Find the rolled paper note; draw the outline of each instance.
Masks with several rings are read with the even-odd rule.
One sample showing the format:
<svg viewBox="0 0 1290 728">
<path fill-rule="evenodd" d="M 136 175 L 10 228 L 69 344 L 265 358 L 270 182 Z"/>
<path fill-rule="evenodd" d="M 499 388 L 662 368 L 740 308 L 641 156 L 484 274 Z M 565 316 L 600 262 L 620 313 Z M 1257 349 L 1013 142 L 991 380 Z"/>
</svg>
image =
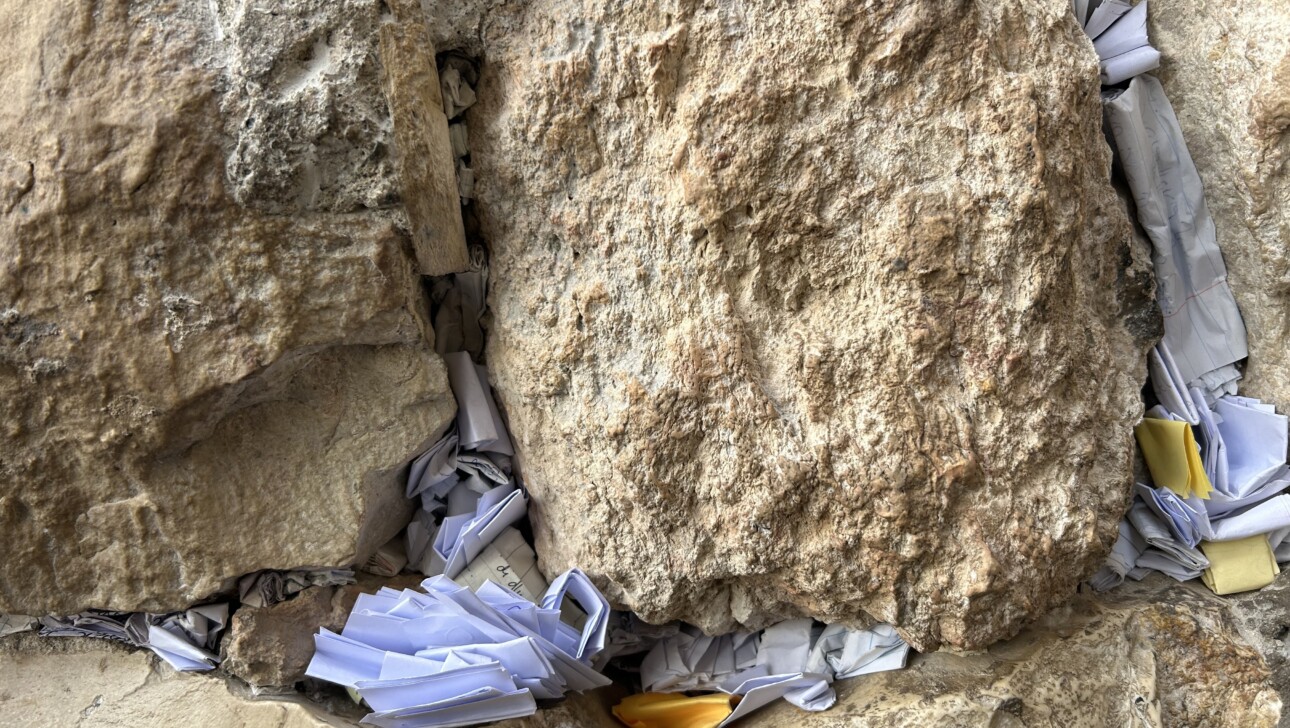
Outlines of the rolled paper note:
<svg viewBox="0 0 1290 728">
<path fill-rule="evenodd" d="M 1195 496 L 1208 500 L 1211 489 L 1190 425 L 1185 422 L 1151 418 L 1143 419 L 1135 428 L 1135 434 L 1155 484 L 1167 488 L 1183 498 Z"/>
<path fill-rule="evenodd" d="M 612 712 L 621 721 L 632 728 L 717 728 L 733 711 L 734 705 L 738 703 L 739 696 L 720 693 L 688 697 L 681 694 L 659 693 L 644 693 L 629 696 L 613 707 Z"/>
<path fill-rule="evenodd" d="M 1232 541 L 1216 542 L 1203 541 L 1200 545 L 1210 563 L 1210 567 L 1202 574 L 1203 581 L 1215 594 L 1224 595 L 1258 589 L 1272 583 L 1280 571 L 1266 534 L 1256 536 Z"/>
</svg>

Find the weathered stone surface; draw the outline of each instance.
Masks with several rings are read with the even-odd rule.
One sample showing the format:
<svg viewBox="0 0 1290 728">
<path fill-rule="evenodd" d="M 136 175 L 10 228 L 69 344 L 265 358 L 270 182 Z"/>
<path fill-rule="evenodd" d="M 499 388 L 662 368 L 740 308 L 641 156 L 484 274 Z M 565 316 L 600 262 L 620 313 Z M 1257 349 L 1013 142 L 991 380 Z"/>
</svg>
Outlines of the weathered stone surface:
<svg viewBox="0 0 1290 728">
<path fill-rule="evenodd" d="M 417 587 L 423 578 L 419 575 L 402 575 L 393 579 L 361 574 L 359 583 L 340 587 L 317 587 L 306 589 L 295 598 L 262 608 L 244 606 L 236 611 L 220 649 L 225 653 L 220 668 L 256 687 L 288 687 L 305 678 L 305 671 L 314 653 L 314 637 L 322 627 L 339 633 L 360 593 L 374 593 L 384 586 L 400 589 Z"/>
<path fill-rule="evenodd" d="M 333 599 L 337 592 L 334 587 L 308 588 L 296 598 L 263 608 L 243 607 L 234 614 L 223 648 L 227 653 L 220 668 L 256 686 L 289 686 L 302 679 L 314 652 L 313 637 L 320 627 L 336 631 L 344 624 L 346 613 L 333 609 Z"/>
<path fill-rule="evenodd" d="M 1230 608 L 1243 637 L 1263 656 L 1271 672 L 1271 684 L 1278 692 L 1284 705 L 1290 705 L 1290 648 L 1286 645 L 1290 638 L 1290 572 L 1284 572 L 1273 584 L 1260 590 L 1229 596 Z M 1290 715 L 1283 715 L 1281 726 L 1290 725 Z"/>
<path fill-rule="evenodd" d="M 1286 355 L 1290 332 L 1290 166 L 1290 5 L 1246 0 L 1218 3 L 1201 0 L 1152 0 L 1150 20 L 1151 39 L 1164 55 L 1158 74 L 1179 119 L 1189 149 L 1205 185 L 1206 202 L 1214 219 L 1218 240 L 1228 267 L 1230 282 L 1244 318 L 1249 338 L 1250 352 L 1242 392 L 1275 402 L 1281 412 L 1290 409 L 1290 359 Z"/>
<path fill-rule="evenodd" d="M 454 407 L 441 363 L 429 347 L 425 305 L 400 207 L 387 194 L 398 187 L 380 149 L 389 144 L 376 52 L 379 3 L 228 3 L 216 23 L 207 3 L 112 2 L 0 3 L 3 108 L 0 113 L 0 398 L 5 404 L 0 464 L 0 612 L 66 613 L 89 607 L 158 611 L 180 608 L 253 570 L 343 564 L 362 559 L 398 530 L 409 512 L 398 478 L 403 463 L 448 422 Z M 317 150 L 317 190 L 303 160 Z"/>
<path fill-rule="evenodd" d="M 1099 599 L 1081 595 L 1011 641 L 992 646 L 988 651 L 962 655 L 939 653 L 917 656 L 906 670 L 873 675 L 837 683 L 838 703 L 827 712 L 806 716 L 788 704 L 770 706 L 750 723 L 758 728 L 894 728 L 902 726 L 990 726 L 994 728 L 1037 728 L 1122 726 L 1234 728 L 1275 726 L 1282 707 L 1262 658 L 1242 640 L 1221 600 L 1160 577 L 1143 586 L 1127 585 L 1123 592 Z"/>
<path fill-rule="evenodd" d="M 0 641 L 0 723 L 7 726 L 103 728 L 138 728 L 142 726 L 201 728 L 338 728 L 355 724 L 329 715 L 300 698 L 251 699 L 244 686 L 209 675 L 175 672 L 145 651 L 132 651 L 116 643 L 87 639 L 45 639 L 27 635 Z"/>
<path fill-rule="evenodd" d="M 380 27 L 380 44 L 384 67 L 384 79 L 396 140 L 397 158 L 404 189 L 418 192 L 404 198 L 420 271 L 427 275 L 440 275 L 467 270 L 470 266 L 459 203 L 458 186 L 447 118 L 444 111 L 434 49 L 427 32 L 420 4 L 414 0 L 396 0 L 389 3 L 395 15 Z"/>
<path fill-rule="evenodd" d="M 982 4 L 970 2 L 726 4 L 588 2 L 545 1 L 497 6 L 480 22 L 486 49 L 477 105 L 468 112 L 481 229 L 492 248 L 493 331 L 487 357 L 513 428 L 533 501 L 538 548 L 547 574 L 576 565 L 592 573 L 614 601 L 656 621 L 679 617 L 716 632 L 801 612 L 831 621 L 890 620 L 919 648 L 984 645 L 1009 635 L 1069 595 L 1103 558 L 1126 501 L 1144 341 L 1155 332 L 1126 328 L 1122 304 L 1142 298 L 1143 269 L 1132 262 L 1127 221 L 1109 185 L 1094 57 L 1063 2 Z"/>
</svg>

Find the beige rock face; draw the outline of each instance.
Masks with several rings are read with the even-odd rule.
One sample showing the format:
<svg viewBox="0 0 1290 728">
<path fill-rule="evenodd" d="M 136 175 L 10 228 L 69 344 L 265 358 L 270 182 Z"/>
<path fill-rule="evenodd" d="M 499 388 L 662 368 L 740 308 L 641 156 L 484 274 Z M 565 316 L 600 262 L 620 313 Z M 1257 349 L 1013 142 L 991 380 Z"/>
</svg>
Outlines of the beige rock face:
<svg viewBox="0 0 1290 728">
<path fill-rule="evenodd" d="M 1261 590 L 1234 595 L 1230 599 L 1231 610 L 1243 636 L 1253 647 L 1263 655 L 1271 671 L 1272 686 L 1279 692 L 1283 705 L 1290 704 L 1290 651 L 1286 647 L 1286 642 L 1290 635 L 1290 576 L 1282 575 L 1277 581 Z M 1283 724 L 1290 722 L 1290 715 L 1283 717 Z"/>
<path fill-rule="evenodd" d="M 577 6 L 548 0 L 494 7 L 481 23 L 487 51 L 476 106 L 468 112 L 481 229 L 492 248 L 493 331 L 487 357 L 516 437 L 533 504 L 539 550 L 547 574 L 576 565 L 592 573 L 614 601 L 656 621 L 679 617 L 716 632 L 796 614 L 852 623 L 889 620 L 917 647 L 981 646 L 1007 636 L 1069 595 L 1103 558 L 1128 495 L 1132 424 L 1140 415 L 1141 352 L 1156 322 L 1146 311 L 1150 274 L 1130 253 L 1127 221 L 1109 185 L 1094 59 L 1063 2 L 986 4 L 932 0 L 880 5 L 824 1 L 789 5 L 590 2 Z"/>
<path fill-rule="evenodd" d="M 964 655 L 938 653 L 916 657 L 909 668 L 837 683 L 838 702 L 830 711 L 806 716 L 788 704 L 770 706 L 752 721 L 759 728 L 868 728 L 986 726 L 993 728 L 1037 728 L 1121 726 L 1235 728 L 1276 726 L 1282 706 L 1275 690 L 1269 685 L 1267 665 L 1242 639 L 1220 599 L 1159 579 L 1145 585 L 1131 585 L 1103 600 L 1081 596 L 1010 641 L 993 646 L 988 651 Z"/>
<path fill-rule="evenodd" d="M 220 668 L 254 686 L 290 686 L 302 679 L 314 652 L 313 636 L 322 628 L 338 631 L 344 624 L 346 612 L 333 608 L 333 600 L 337 593 L 334 587 L 309 588 L 289 601 L 261 608 L 244 606 L 235 612 L 222 648 L 227 652 Z"/>
<path fill-rule="evenodd" d="M 182 607 L 253 569 L 345 564 L 364 557 L 399 529 L 408 512 L 397 477 L 404 462 L 445 425 L 454 409 L 441 362 L 434 355 L 400 196 L 424 190 L 400 190 L 391 155 L 391 130 L 381 87 L 377 3 L 59 3 L 0 2 L 1 45 L 0 190 L 0 400 L 5 403 L 0 465 L 0 612 L 67 613 L 87 607 L 158 611 Z"/>
<path fill-rule="evenodd" d="M 1205 185 L 1206 199 L 1249 336 L 1250 352 L 1243 388 L 1244 393 L 1274 401 L 1282 412 L 1290 407 L 1290 359 L 1286 353 L 1290 334 L 1290 144 L 1290 4 L 1249 0 L 1215 3 L 1200 0 L 1152 0 L 1150 31 L 1153 42 L 1164 55 L 1158 75 L 1178 116 L 1189 149 Z"/>
<path fill-rule="evenodd" d="M 183 726 L 187 728 L 338 728 L 355 724 L 330 715 L 300 698 L 251 699 L 244 687 L 209 675 L 175 672 L 144 651 L 132 651 L 115 643 L 86 639 L 43 639 L 28 635 L 0 641 L 0 722 L 7 726 L 105 728 L 138 728 L 142 726 Z"/>
</svg>

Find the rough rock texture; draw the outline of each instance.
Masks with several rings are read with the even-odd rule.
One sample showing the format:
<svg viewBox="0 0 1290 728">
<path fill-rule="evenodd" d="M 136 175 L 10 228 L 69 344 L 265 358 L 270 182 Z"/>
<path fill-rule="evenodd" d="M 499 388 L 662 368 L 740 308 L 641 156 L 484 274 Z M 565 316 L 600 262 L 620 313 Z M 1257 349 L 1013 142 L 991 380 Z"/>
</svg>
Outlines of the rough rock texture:
<svg viewBox="0 0 1290 728">
<path fill-rule="evenodd" d="M 227 653 L 220 668 L 256 686 L 289 686 L 302 679 L 314 652 L 313 637 L 321 627 L 339 632 L 348 614 L 333 602 L 339 591 L 333 587 L 309 588 L 293 599 L 263 608 L 243 607 L 233 615 L 229 633 L 221 646 Z"/>
<path fill-rule="evenodd" d="M 1177 114 L 1189 149 L 1204 183 L 1207 202 L 1228 269 L 1231 285 L 1243 314 L 1249 336 L 1250 352 L 1242 392 L 1276 402 L 1280 411 L 1290 410 L 1290 363 L 1285 345 L 1290 338 L 1290 109 L 1290 4 L 1249 0 L 1215 3 L 1200 0 L 1152 0 L 1150 22 L 1151 39 L 1164 55 L 1158 74 Z"/>
<path fill-rule="evenodd" d="M 440 275 L 469 269 L 470 261 L 466 245 L 453 153 L 434 52 L 419 5 L 415 0 L 394 0 L 393 5 L 397 19 L 380 25 L 380 46 L 384 67 L 385 89 L 394 132 L 403 188 L 411 193 L 403 197 L 416 250 L 419 270 L 428 275 Z"/>
<path fill-rule="evenodd" d="M 1159 577 L 1100 598 L 1082 594 L 1012 640 L 977 653 L 916 655 L 907 669 L 837 682 L 838 704 L 827 712 L 809 714 L 786 703 L 775 704 L 740 723 L 751 728 L 895 728 L 899 726 L 991 726 L 995 728 L 1035 728 L 1125 726 L 1212 728 L 1257 728 L 1274 726 L 1281 706 L 1262 658 L 1242 640 L 1223 602 L 1201 591 Z M 6 725 L 161 726 L 353 726 L 364 713 L 345 698 L 330 696 L 343 716 L 320 717 L 314 707 L 285 701 L 252 701 L 217 677 L 175 674 L 145 653 L 94 640 L 38 640 L 31 635 L 0 641 L 0 721 Z M 575 695 L 528 718 L 497 724 L 509 728 L 584 728 L 617 726 L 608 709 L 624 695 L 618 686 L 585 695 Z"/>
<path fill-rule="evenodd" d="M 292 599 L 262 608 L 243 606 L 234 613 L 229 629 L 221 645 L 224 656 L 220 668 L 254 686 L 263 687 L 288 687 L 305 678 L 305 671 L 314 653 L 314 637 L 322 627 L 339 633 L 360 593 L 374 593 L 384 586 L 400 589 L 417 587 L 424 578 L 419 575 L 403 575 L 393 579 L 360 574 L 359 583 L 340 587 L 316 587 L 307 589 Z"/>
<path fill-rule="evenodd" d="M 214 3 L 60 2 L 0 2 L 1 49 L 0 172 L 0 401 L 5 402 L 0 470 L 0 612 L 65 613 L 88 607 L 159 611 L 182 607 L 254 569 L 344 564 L 364 557 L 397 531 L 409 513 L 398 478 L 405 461 L 447 424 L 454 407 L 441 363 L 429 347 L 424 300 L 389 156 L 390 123 L 380 91 L 377 24 L 381 2 Z"/>
<path fill-rule="evenodd" d="M 716 632 L 802 612 L 830 621 L 890 620 L 919 648 L 984 645 L 1011 634 L 1072 592 L 1106 554 L 1128 495 L 1132 425 L 1140 415 L 1141 352 L 1154 327 L 1130 331 L 1121 310 L 1151 283 L 1130 252 L 1127 222 L 1109 184 L 1094 58 L 1063 1 L 992 3 L 933 0 L 885 4 L 826 1 L 780 5 L 619 2 L 542 0 L 496 7 L 481 23 L 487 51 L 476 106 L 468 112 L 481 228 L 492 249 L 493 332 L 487 356 L 516 437 L 534 504 L 538 548 L 547 574 L 577 565 L 594 575 L 613 600 L 656 622 L 679 617 Z"/>
<path fill-rule="evenodd" d="M 199 728 L 338 728 L 354 724 L 329 715 L 300 698 L 250 699 L 244 686 L 207 675 L 175 672 L 145 651 L 132 651 L 116 643 L 86 639 L 45 639 L 25 635 L 0 641 L 0 725 L 25 727 L 136 728 L 143 726 Z"/>
<path fill-rule="evenodd" d="M 1280 695 L 1283 705 L 1290 705 L 1290 648 L 1287 644 L 1290 639 L 1290 572 L 1283 572 L 1274 584 L 1257 591 L 1234 595 L 1229 598 L 1230 607 L 1243 636 L 1257 650 L 1263 655 L 1271 671 L 1271 683 Z M 1286 711 L 1279 726 L 1290 726 L 1290 711 Z"/>
<path fill-rule="evenodd" d="M 1129 585 L 1109 597 L 1080 596 L 1013 640 L 993 646 L 986 652 L 963 655 L 939 653 L 916 657 L 907 669 L 838 683 L 839 702 L 830 711 L 806 717 L 788 704 L 771 706 L 751 724 L 761 728 L 896 728 L 902 726 L 1030 728 L 1129 726 L 1208 728 L 1270 727 L 1276 725 L 1282 707 L 1262 658 L 1243 641 L 1221 600 L 1158 576 L 1145 585 Z"/>
</svg>

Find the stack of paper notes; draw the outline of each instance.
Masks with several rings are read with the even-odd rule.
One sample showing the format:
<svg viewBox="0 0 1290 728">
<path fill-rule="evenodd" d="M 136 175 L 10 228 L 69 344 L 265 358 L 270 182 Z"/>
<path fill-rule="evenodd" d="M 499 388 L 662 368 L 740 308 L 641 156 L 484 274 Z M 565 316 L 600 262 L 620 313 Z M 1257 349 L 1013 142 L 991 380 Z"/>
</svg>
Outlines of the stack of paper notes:
<svg viewBox="0 0 1290 728">
<path fill-rule="evenodd" d="M 1147 32 L 1147 0 L 1143 0 L 1135 6 L 1126 0 L 1072 0 L 1073 14 L 1093 43 L 1099 59 L 1102 82 L 1108 85 L 1116 84 L 1159 66 L 1161 54 L 1149 44 Z"/>
<path fill-rule="evenodd" d="M 1225 594 L 1265 587 L 1279 572 L 1278 562 L 1290 561 L 1290 493 L 1290 469 L 1287 465 L 1287 449 L 1290 444 L 1290 422 L 1273 407 L 1251 398 L 1227 394 L 1209 404 L 1202 390 L 1183 383 L 1168 345 L 1162 341 L 1150 355 L 1150 383 L 1157 402 L 1135 432 L 1154 484 L 1137 484 L 1136 496 L 1108 562 L 1090 582 L 1100 591 L 1114 587 L 1127 577 L 1139 579 L 1154 569 L 1181 581 L 1199 577 L 1218 594 Z"/>
<path fill-rule="evenodd" d="M 1192 411 L 1181 396 L 1199 390 L 1201 400 L 1212 407 L 1223 395 L 1235 395 L 1241 374 L 1236 365 L 1248 356 L 1248 343 L 1243 320 L 1230 287 L 1213 220 L 1207 209 L 1203 182 L 1189 152 L 1178 120 L 1159 80 L 1148 74 L 1134 77 L 1127 87 L 1103 89 L 1104 126 L 1118 164 L 1114 166 L 1131 198 L 1131 209 L 1136 218 L 1135 235 L 1149 241 L 1156 282 L 1156 299 L 1163 318 L 1165 343 L 1171 353 L 1170 362 L 1151 359 L 1152 376 L 1159 391 L 1160 404 L 1175 416 L 1194 425 L 1206 426 L 1200 419 L 1204 411 Z"/>
<path fill-rule="evenodd" d="M 1127 0 L 1072 0 L 1074 14 L 1094 42 L 1106 85 L 1129 80 L 1127 86 L 1102 89 L 1105 129 L 1117 163 L 1116 174 L 1127 189 L 1136 237 L 1149 241 L 1165 335 L 1149 356 L 1149 409 L 1134 432 L 1152 482 L 1136 484 L 1135 497 L 1105 566 L 1089 581 L 1100 591 L 1157 570 L 1181 581 L 1199 577 L 1219 595 L 1265 587 L 1279 574 L 1278 562 L 1290 561 L 1290 495 L 1281 495 L 1289 486 L 1287 418 L 1259 400 L 1237 395 L 1241 361 L 1249 355 L 1244 322 L 1230 287 L 1214 224 L 1206 206 L 1203 183 L 1189 153 L 1178 120 L 1159 80 L 1144 72 L 1158 66 L 1160 54 L 1147 43 L 1147 0 L 1134 5 Z"/>
<path fill-rule="evenodd" d="M 581 571 L 575 569 L 558 576 L 536 604 L 489 579 L 473 591 L 441 575 L 426 580 L 421 585 L 425 591 L 385 589 L 359 597 L 340 635 L 322 628 L 315 638 L 316 652 L 308 668 L 307 675 L 353 689 L 374 711 L 361 722 L 386 728 L 466 725 L 531 715 L 536 709 L 535 699 L 559 698 L 569 691 L 582 691 L 611 684 L 591 663 L 604 647 L 610 609 L 604 597 Z M 583 624 L 575 626 L 562 619 L 562 607 L 572 599 Z"/>
<path fill-rule="evenodd" d="M 809 619 L 787 620 L 762 631 L 709 636 L 688 624 L 665 627 L 643 626 L 630 616 L 620 629 L 612 630 L 610 640 L 618 645 L 618 656 L 646 651 L 638 669 L 644 694 L 630 697 L 615 708 L 615 714 L 631 727 L 648 728 L 688 725 L 725 726 L 780 698 L 806 711 L 822 711 L 832 706 L 836 698 L 830 683 L 837 679 L 905 667 L 910 648 L 889 625 L 878 625 L 868 631 L 821 624 Z M 720 694 L 689 697 L 674 694 L 714 690 Z M 626 634 L 655 634 L 653 639 L 627 639 Z"/>
<path fill-rule="evenodd" d="M 418 500 L 420 508 L 405 532 L 404 553 L 407 567 L 429 576 L 443 574 L 455 579 L 480 557 L 485 555 L 494 570 L 503 566 L 498 581 L 513 589 L 532 589 L 540 575 L 533 566 L 536 560 L 529 545 L 512 537 L 500 548 L 488 548 L 509 527 L 521 521 L 527 513 L 528 497 L 511 476 L 512 445 L 488 383 L 487 370 L 473 363 L 467 352 L 445 354 L 451 385 L 459 405 L 455 425 L 409 466 L 406 497 Z M 519 585 L 504 577 L 520 573 Z M 477 580 L 481 571 L 477 567 L 468 578 Z"/>
</svg>

